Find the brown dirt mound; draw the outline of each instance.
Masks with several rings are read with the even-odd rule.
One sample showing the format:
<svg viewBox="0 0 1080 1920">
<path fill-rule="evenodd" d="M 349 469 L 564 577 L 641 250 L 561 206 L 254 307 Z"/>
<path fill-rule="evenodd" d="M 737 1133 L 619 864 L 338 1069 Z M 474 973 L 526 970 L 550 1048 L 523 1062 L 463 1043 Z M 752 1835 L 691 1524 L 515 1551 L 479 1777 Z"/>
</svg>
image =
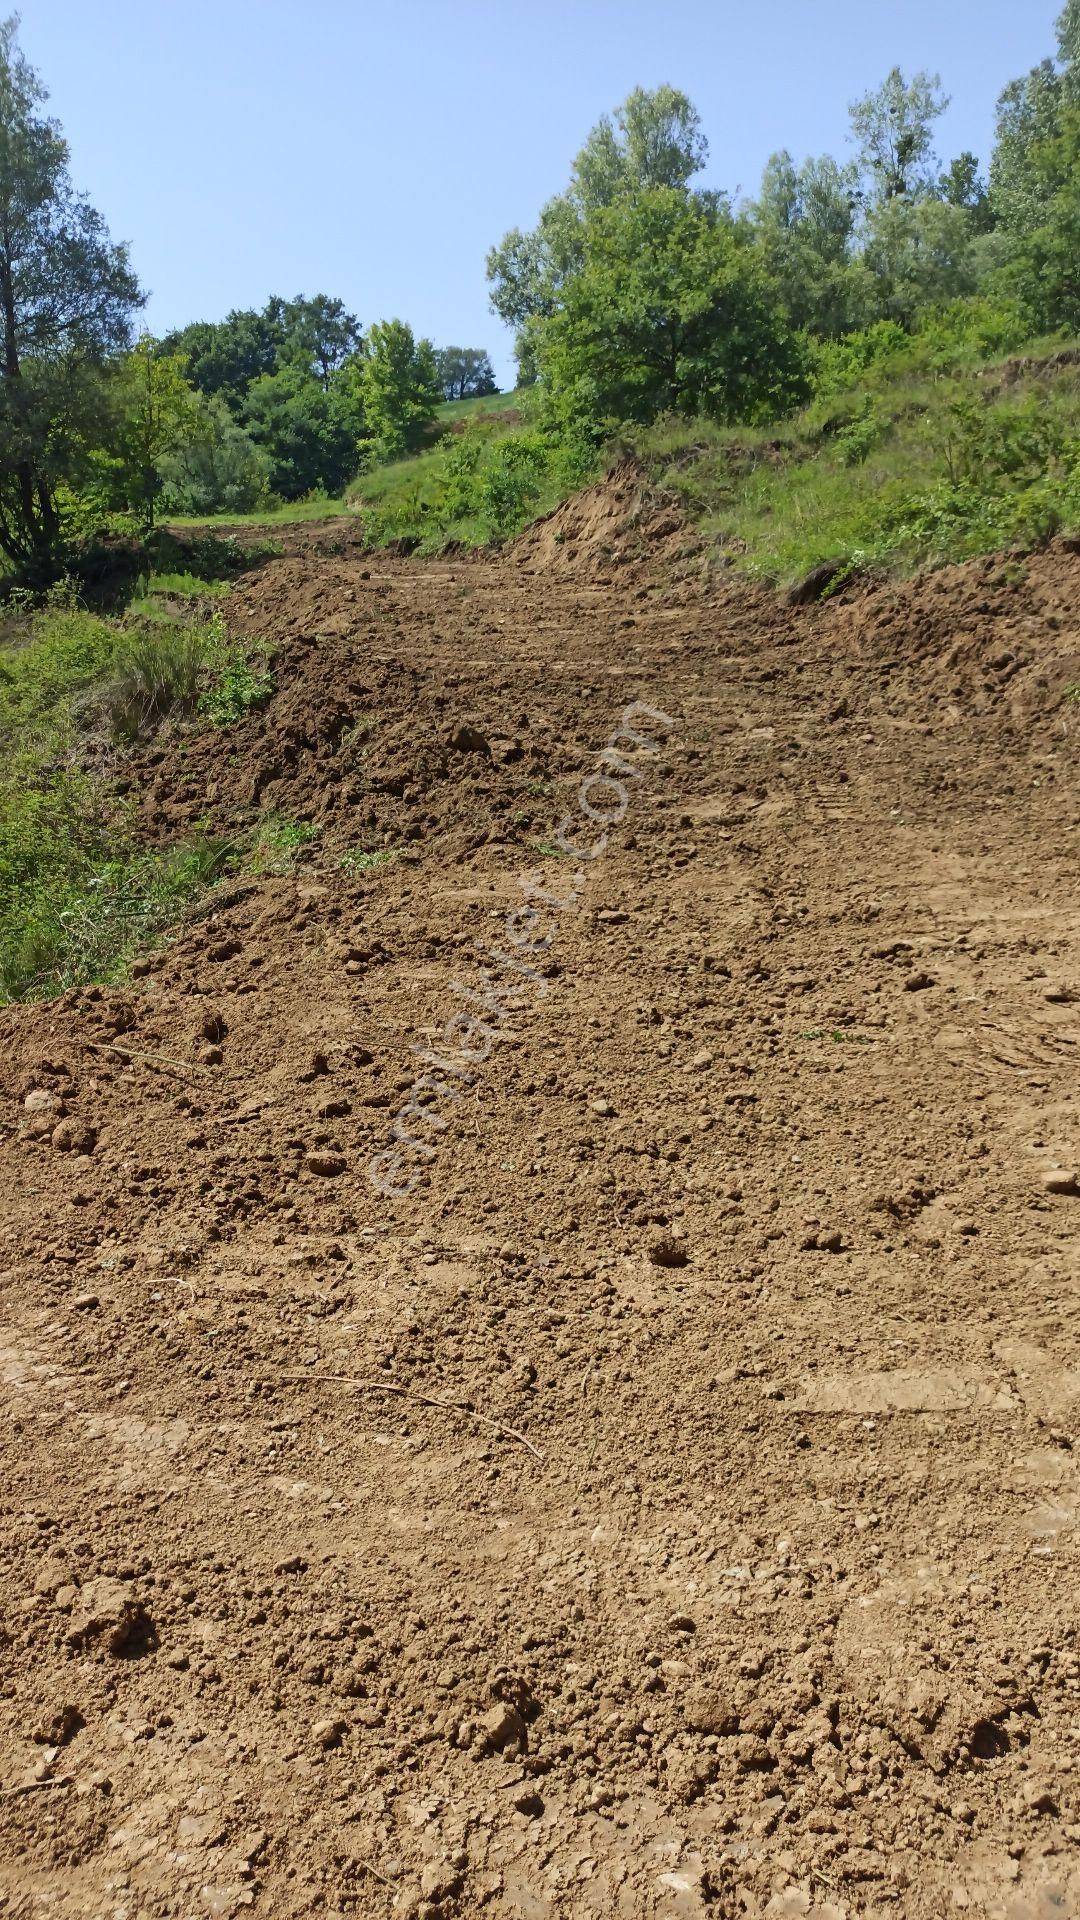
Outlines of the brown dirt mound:
<svg viewBox="0 0 1080 1920">
<path fill-rule="evenodd" d="M 655 489 L 640 463 L 629 457 L 611 470 L 604 479 L 570 498 L 524 532 L 513 548 L 519 563 L 533 570 L 573 578 L 642 563 L 659 568 L 700 551 L 700 538 L 673 498 Z"/>
<path fill-rule="evenodd" d="M 706 1916 L 1011 1920 L 1080 1910 L 1077 1571 L 1080 1412 L 1077 803 L 1070 674 L 1080 559 L 1059 552 L 795 611 L 731 578 L 709 591 L 639 558 L 606 573 L 601 549 L 628 536 L 639 481 L 627 473 L 503 556 L 425 563 L 299 545 L 236 590 L 235 617 L 277 649 L 278 690 L 267 711 L 231 733 L 164 735 L 125 768 L 155 832 L 247 826 L 267 807 L 323 829 L 296 870 L 228 884 L 130 984 L 0 1013 L 0 1657 L 1 1913 L 16 1920 L 369 1915 L 547 1920 Z M 341 869 L 354 848 L 399 850 L 385 867 Z M 416 1190 L 368 1177 L 398 1152 Z"/>
</svg>

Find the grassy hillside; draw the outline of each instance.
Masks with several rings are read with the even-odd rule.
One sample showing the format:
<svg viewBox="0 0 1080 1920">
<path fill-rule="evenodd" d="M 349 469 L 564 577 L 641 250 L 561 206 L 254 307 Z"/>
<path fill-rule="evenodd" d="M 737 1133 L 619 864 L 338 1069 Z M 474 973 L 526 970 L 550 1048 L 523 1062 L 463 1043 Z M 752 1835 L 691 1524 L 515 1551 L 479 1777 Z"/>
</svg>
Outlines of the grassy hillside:
<svg viewBox="0 0 1080 1920">
<path fill-rule="evenodd" d="M 522 398 L 520 391 L 513 391 L 444 402 L 438 407 L 436 416 L 439 421 L 469 420 L 480 417 L 487 413 L 496 413 L 517 408 Z"/>
<path fill-rule="evenodd" d="M 662 421 L 635 437 L 656 482 L 675 491 L 721 552 L 745 570 L 783 584 L 825 563 L 898 572 L 1009 546 L 1036 547 L 1060 529 L 1080 525 L 1080 352 L 1064 342 L 1039 342 L 1012 359 L 940 365 L 916 342 L 865 366 L 836 364 L 811 406 L 788 422 L 766 429 L 724 429 L 706 422 Z"/>
<path fill-rule="evenodd" d="M 674 493 L 707 536 L 718 559 L 783 586 L 830 564 L 839 581 L 854 569 L 900 573 L 997 549 L 1037 547 L 1060 530 L 1080 527 L 1080 345 L 1060 337 L 1032 341 L 1013 354 L 985 352 L 985 342 L 934 330 L 912 338 L 886 323 L 818 350 L 815 399 L 800 414 L 765 427 L 727 427 L 704 420 L 667 417 L 628 436 L 656 484 Z M 222 525 L 312 519 L 349 512 L 358 513 L 373 545 L 408 538 L 430 553 L 455 540 L 474 547 L 510 537 L 602 469 L 612 449 L 507 418 L 526 397 L 511 394 L 446 404 L 440 418 L 465 423 L 426 451 L 359 476 L 342 500 L 319 497 L 269 514 L 237 516 Z"/>
</svg>

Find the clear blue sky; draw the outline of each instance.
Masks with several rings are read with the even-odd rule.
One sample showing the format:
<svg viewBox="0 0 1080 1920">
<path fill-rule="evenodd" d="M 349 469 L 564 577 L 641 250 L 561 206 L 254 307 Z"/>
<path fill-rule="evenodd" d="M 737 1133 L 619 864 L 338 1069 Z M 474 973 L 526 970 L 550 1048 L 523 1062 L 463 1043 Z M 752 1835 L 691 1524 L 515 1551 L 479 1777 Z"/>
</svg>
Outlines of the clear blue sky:
<svg viewBox="0 0 1080 1920">
<path fill-rule="evenodd" d="M 796 155 L 846 151 L 846 104 L 879 81 L 893 64 L 939 72 L 954 100 L 937 141 L 944 159 L 967 147 L 988 157 L 995 99 L 1005 83 L 1054 50 L 1055 0 L 696 0 L 329 0 L 307 6 L 288 0 L 23 0 L 21 39 L 71 143 L 73 175 L 131 251 L 150 298 L 146 321 L 156 331 L 300 292 L 338 294 L 364 322 L 399 315 L 438 343 L 487 346 L 505 385 L 513 372 L 508 335 L 487 308 L 485 252 L 511 225 L 531 225 L 544 199 L 565 185 L 572 158 L 594 121 L 637 85 L 675 84 L 695 100 L 710 142 L 709 182 L 752 194 L 767 156 L 783 144 Z"/>
</svg>

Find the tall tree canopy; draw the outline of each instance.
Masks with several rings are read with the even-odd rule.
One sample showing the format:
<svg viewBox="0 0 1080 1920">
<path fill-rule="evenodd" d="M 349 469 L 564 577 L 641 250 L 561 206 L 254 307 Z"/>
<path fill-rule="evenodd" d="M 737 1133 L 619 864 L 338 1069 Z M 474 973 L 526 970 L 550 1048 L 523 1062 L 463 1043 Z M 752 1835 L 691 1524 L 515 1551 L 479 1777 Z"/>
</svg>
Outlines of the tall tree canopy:
<svg viewBox="0 0 1080 1920">
<path fill-rule="evenodd" d="M 928 189 L 934 180 L 933 126 L 949 105 L 938 76 L 919 71 L 909 83 L 898 66 L 893 68 L 882 85 L 853 104 L 850 110 L 851 129 L 872 196 L 882 201 Z"/>
<path fill-rule="evenodd" d="M 498 389 L 490 357 L 485 350 L 451 346 L 436 351 L 436 364 L 444 398 L 449 401 L 494 394 Z"/>
<path fill-rule="evenodd" d="M 589 135 L 572 166 L 568 190 L 547 202 L 533 231 L 513 229 L 488 253 L 487 268 L 493 310 L 506 322 L 519 330 L 519 362 L 531 370 L 530 322 L 552 315 L 558 307 L 561 289 L 582 261 L 585 223 L 589 215 L 624 197 L 653 188 L 684 189 L 706 161 L 708 149 L 697 112 L 685 94 L 667 84 L 654 90 L 636 89 L 611 116 L 603 116 Z"/>
<path fill-rule="evenodd" d="M 358 375 L 358 400 L 375 459 L 389 462 L 417 449 L 442 397 L 434 347 L 426 337 L 416 341 L 411 327 L 397 318 L 371 326 Z"/>
<path fill-rule="evenodd" d="M 133 314 L 143 300 L 124 247 L 112 244 L 101 216 L 73 189 L 68 170 L 68 148 L 57 123 L 41 114 L 47 92 L 17 46 L 17 15 L 0 22 L 0 550 L 20 565 L 44 558 L 62 538 L 62 489 L 76 481 L 101 417 L 101 385 L 90 376 L 106 357 L 130 345 Z"/>
<path fill-rule="evenodd" d="M 725 421 L 768 418 L 807 394 L 800 351 L 755 247 L 730 217 L 673 188 L 660 187 L 622 198 L 595 212 L 585 224 L 582 265 L 566 284 L 560 309 L 539 331 L 539 353 L 544 377 L 556 399 L 563 397 L 569 411 L 600 422 L 647 421 L 665 410 Z"/>
</svg>

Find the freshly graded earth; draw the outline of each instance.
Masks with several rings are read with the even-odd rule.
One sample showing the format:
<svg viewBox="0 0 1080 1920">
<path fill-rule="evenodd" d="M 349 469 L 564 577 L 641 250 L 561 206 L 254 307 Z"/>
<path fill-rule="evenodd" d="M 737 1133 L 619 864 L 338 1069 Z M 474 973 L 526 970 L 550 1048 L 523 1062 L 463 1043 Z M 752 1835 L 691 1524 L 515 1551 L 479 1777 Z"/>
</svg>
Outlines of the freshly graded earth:
<svg viewBox="0 0 1080 1920">
<path fill-rule="evenodd" d="M 1078 787 L 1080 555 L 1059 548 L 799 608 L 703 564 L 687 531 L 623 472 L 496 557 L 373 556 L 339 528 L 307 530 L 233 593 L 231 619 L 276 649 L 277 695 L 232 733 L 166 732 L 123 768 L 153 838 L 245 830 L 261 811 L 320 829 L 284 870 L 227 882 L 130 983 L 0 1012 L 0 1914 L 7 1920 L 479 1915 L 524 1920 L 697 1916 L 1029 1920 L 1080 1913 L 1080 1223 Z"/>
</svg>

